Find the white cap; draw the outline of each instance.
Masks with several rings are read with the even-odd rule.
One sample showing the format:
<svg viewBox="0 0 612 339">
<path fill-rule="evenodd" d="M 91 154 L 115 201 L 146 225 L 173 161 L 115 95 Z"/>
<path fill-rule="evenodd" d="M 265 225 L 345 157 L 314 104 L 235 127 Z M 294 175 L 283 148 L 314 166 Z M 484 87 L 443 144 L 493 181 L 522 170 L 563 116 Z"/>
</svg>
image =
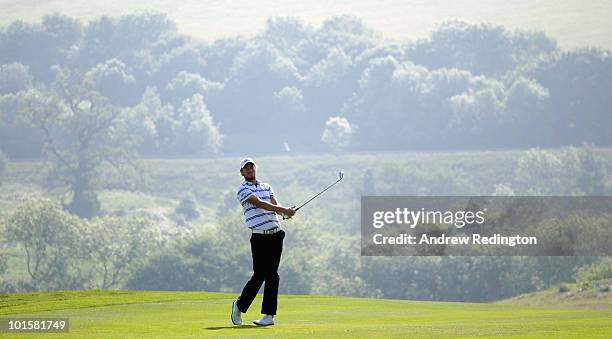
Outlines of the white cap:
<svg viewBox="0 0 612 339">
<path fill-rule="evenodd" d="M 245 158 L 240 161 L 240 170 L 246 165 L 249 163 L 253 163 L 255 166 L 255 162 L 250 158 Z"/>
</svg>

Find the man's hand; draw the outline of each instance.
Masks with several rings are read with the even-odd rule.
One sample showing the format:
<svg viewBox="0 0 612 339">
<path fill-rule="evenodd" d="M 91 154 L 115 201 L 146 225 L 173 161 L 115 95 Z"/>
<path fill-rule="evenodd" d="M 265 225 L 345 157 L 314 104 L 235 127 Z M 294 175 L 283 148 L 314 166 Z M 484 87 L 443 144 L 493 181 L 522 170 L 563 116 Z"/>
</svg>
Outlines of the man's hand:
<svg viewBox="0 0 612 339">
<path fill-rule="evenodd" d="M 285 215 L 287 219 L 293 217 L 291 216 L 295 215 L 295 209 L 294 211 L 295 205 L 294 207 L 286 208 L 284 208 L 283 214 Z"/>
</svg>

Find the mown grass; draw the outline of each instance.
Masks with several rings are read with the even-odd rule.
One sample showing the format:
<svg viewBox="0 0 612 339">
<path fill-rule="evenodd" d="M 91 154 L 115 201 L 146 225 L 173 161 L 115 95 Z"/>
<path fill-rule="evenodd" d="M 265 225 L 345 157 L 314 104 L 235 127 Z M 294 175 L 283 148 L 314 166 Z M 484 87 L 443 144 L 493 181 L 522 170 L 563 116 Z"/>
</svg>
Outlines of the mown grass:
<svg viewBox="0 0 612 339">
<path fill-rule="evenodd" d="M 20 334 L 19 338 L 54 337 L 97 338 L 126 338 L 149 337 L 167 338 L 228 337 L 338 338 L 347 337 L 502 337 L 560 338 L 564 337 L 601 338 L 612 336 L 612 310 L 603 311 L 535 308 L 507 305 L 370 299 L 335 297 L 280 295 L 279 308 L 275 326 L 263 328 L 255 327 L 250 321 L 259 317 L 260 296 L 256 299 L 249 312 L 242 317 L 245 321 L 242 326 L 232 326 L 229 317 L 230 304 L 236 294 L 199 292 L 117 291 L 60 291 L 4 295 L 0 297 L 0 316 L 68 317 L 70 321 L 70 332 L 61 334 Z"/>
</svg>

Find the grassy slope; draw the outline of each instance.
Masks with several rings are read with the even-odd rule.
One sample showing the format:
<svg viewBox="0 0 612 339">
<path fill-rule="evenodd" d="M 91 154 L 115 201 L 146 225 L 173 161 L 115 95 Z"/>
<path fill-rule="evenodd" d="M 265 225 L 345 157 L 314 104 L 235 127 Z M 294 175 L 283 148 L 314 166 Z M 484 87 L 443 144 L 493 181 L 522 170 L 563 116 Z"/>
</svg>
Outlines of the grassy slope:
<svg viewBox="0 0 612 339">
<path fill-rule="evenodd" d="M 591 288 L 585 291 L 579 291 L 577 284 L 564 284 L 570 291 L 559 293 L 559 285 L 546 290 L 521 295 L 497 302 L 498 304 L 524 306 L 539 307 L 570 308 L 579 309 L 612 310 L 612 292 L 600 292 L 598 296 L 593 292 L 595 291 Z"/>
<path fill-rule="evenodd" d="M 507 305 L 432 302 L 305 296 L 281 295 L 276 327 L 256 328 L 249 321 L 258 317 L 260 298 L 256 299 L 249 313 L 243 317 L 247 324 L 236 328 L 229 323 L 229 310 L 234 294 L 197 292 L 111 291 L 61 291 L 26 294 L 0 295 L 0 316 L 22 316 L 26 315 L 70 317 L 70 333 L 58 335 L 43 334 L 39 337 L 54 336 L 88 338 L 131 337 L 235 337 L 246 336 L 271 337 L 322 337 L 326 338 L 351 337 L 455 337 L 485 336 L 526 337 L 540 338 L 547 337 L 612 337 L 612 310 L 600 311 L 531 308 Z M 19 338 L 37 337 L 31 334 L 22 334 Z"/>
<path fill-rule="evenodd" d="M 349 154 L 337 157 L 330 155 L 271 156 L 255 158 L 260 166 L 260 180 L 271 182 L 283 203 L 294 204 L 304 201 L 337 178 L 337 170 L 344 170 L 346 175 L 343 184 L 327 192 L 323 201 L 313 201 L 311 212 L 322 209 L 326 220 L 348 223 L 344 216 L 338 216 L 334 219 L 330 212 L 341 210 L 348 211 L 359 206 L 359 197 L 355 189 L 361 187 L 365 169 L 373 169 L 375 176 L 382 176 L 386 170 L 414 167 L 427 174 L 435 169 L 440 176 L 446 173 L 464 178 L 466 189 L 461 192 L 467 195 L 488 194 L 492 192 L 494 183 L 511 175 L 514 163 L 521 153 L 516 151 L 489 152 L 415 153 Z M 199 205 L 201 218 L 192 222 L 197 228 L 216 219 L 216 213 L 227 194 L 231 194 L 231 207 L 236 207 L 233 195 L 241 178 L 236 168 L 239 158 L 229 157 L 213 159 L 143 159 L 143 166 L 149 177 L 141 194 L 124 190 L 98 190 L 103 212 L 131 211 L 142 210 L 162 213 L 170 217 L 182 196 L 188 192 L 194 193 Z M 9 213 L 17 206 L 16 202 L 26 197 L 55 195 L 43 189 L 44 180 L 41 176 L 42 164 L 37 162 L 11 163 L 0 190 L 0 215 Z M 378 181 L 382 190 L 393 183 Z M 107 180 L 116 181 L 118 176 L 108 173 Z M 472 161 L 475 156 L 478 160 Z"/>
</svg>

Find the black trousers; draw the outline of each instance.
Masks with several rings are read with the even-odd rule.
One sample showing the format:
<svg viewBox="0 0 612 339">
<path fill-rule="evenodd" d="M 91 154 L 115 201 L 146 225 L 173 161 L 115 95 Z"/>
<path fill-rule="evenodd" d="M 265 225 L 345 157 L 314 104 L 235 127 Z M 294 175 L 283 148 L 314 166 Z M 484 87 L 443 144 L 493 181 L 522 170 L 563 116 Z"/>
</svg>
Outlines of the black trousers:
<svg viewBox="0 0 612 339">
<path fill-rule="evenodd" d="M 250 240 L 253 263 L 253 274 L 244 287 L 238 300 L 237 307 L 241 312 L 246 313 L 263 283 L 265 282 L 264 293 L 261 311 L 262 314 L 276 315 L 277 305 L 279 281 L 279 276 L 277 272 L 279 266 L 285 234 L 282 230 L 273 234 L 261 234 L 253 233 Z"/>
</svg>

